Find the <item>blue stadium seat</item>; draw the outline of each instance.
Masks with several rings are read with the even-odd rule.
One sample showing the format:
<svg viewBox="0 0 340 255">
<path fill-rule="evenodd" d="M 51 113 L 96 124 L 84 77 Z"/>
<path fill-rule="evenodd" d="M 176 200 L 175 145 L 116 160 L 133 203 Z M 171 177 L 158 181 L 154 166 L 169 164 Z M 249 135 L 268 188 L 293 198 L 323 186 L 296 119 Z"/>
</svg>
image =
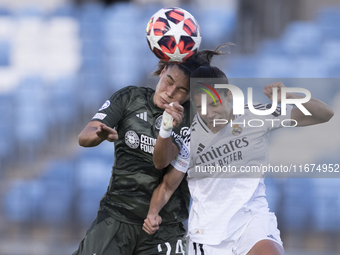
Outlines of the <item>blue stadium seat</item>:
<svg viewBox="0 0 340 255">
<path fill-rule="evenodd" d="M 299 78 L 327 78 L 327 66 L 324 61 L 317 56 L 302 56 L 295 59 L 294 64 L 295 65 L 291 65 L 294 69 L 295 70 L 294 77 Z"/>
<path fill-rule="evenodd" d="M 86 58 L 86 57 L 97 58 L 101 58 L 105 56 L 105 52 L 103 48 L 104 46 L 102 40 L 99 38 L 94 38 L 90 40 L 82 40 L 82 56 Z"/>
<path fill-rule="evenodd" d="M 10 10 L 4 7 L 0 7 L 0 16 L 10 16 L 11 14 Z"/>
<path fill-rule="evenodd" d="M 144 39 L 146 44 L 145 33 L 145 29 L 148 21 L 152 14 L 150 14 L 150 17 L 145 16 L 143 12 L 136 7 L 136 5 L 128 3 L 118 3 L 107 9 L 104 21 L 104 36 L 105 40 L 115 40 L 119 42 L 122 42 L 121 47 L 128 47 L 124 45 L 130 43 L 142 42 Z M 132 52 L 136 50 L 136 49 L 132 47 L 128 46 Z M 111 49 L 115 49 L 114 47 Z M 143 13 L 143 15 L 140 14 Z"/>
<path fill-rule="evenodd" d="M 78 187 L 80 191 L 89 190 L 99 189 L 103 193 L 105 192 L 110 180 L 112 167 L 113 163 L 111 159 L 106 157 L 106 159 L 102 157 L 98 158 L 88 158 L 80 157 L 76 165 L 76 178 L 78 182 Z"/>
<path fill-rule="evenodd" d="M 44 173 L 37 179 L 41 182 L 44 189 L 44 193 L 42 197 L 42 202 L 40 210 L 42 220 L 53 223 L 64 222 L 68 221 L 71 216 L 71 207 L 74 200 L 74 186 L 75 182 L 74 177 L 74 166 L 72 161 L 65 160 L 65 161 L 56 160 L 49 163 Z"/>
<path fill-rule="evenodd" d="M 319 231 L 338 232 L 340 225 L 340 197 L 338 193 L 333 191 L 338 189 L 340 185 L 340 180 L 337 178 L 328 179 L 330 178 L 313 178 L 315 193 L 315 206 L 312 212 L 314 217 L 314 226 L 315 230 Z"/>
<path fill-rule="evenodd" d="M 338 63 L 334 63 L 328 68 L 327 73 L 327 77 L 332 78 L 340 78 L 340 63 L 336 62 Z"/>
<path fill-rule="evenodd" d="M 80 23 L 80 38 L 83 39 L 90 40 L 94 40 L 100 38 L 102 38 L 103 34 L 103 26 L 101 21 L 97 21 L 93 22 L 90 21 L 86 22 L 85 21 L 82 23 Z"/>
<path fill-rule="evenodd" d="M 114 155 L 113 154 L 113 143 L 103 143 L 95 148 L 81 150 L 80 154 L 77 158 L 75 164 L 77 185 L 77 193 L 76 210 L 80 220 L 83 223 L 90 223 L 94 218 L 98 209 L 100 199 L 104 194 L 109 184 Z"/>
<path fill-rule="evenodd" d="M 13 99 L 14 98 L 13 91 L 8 91 L 10 92 L 0 92 L 0 117 L 1 121 L 3 124 L 8 123 L 12 123 L 13 121 L 13 116 L 15 103 Z"/>
<path fill-rule="evenodd" d="M 9 220 L 20 222 L 38 221 L 43 221 L 51 223 L 56 223 L 67 222 L 71 216 L 71 207 L 74 200 L 74 171 L 72 163 L 67 161 L 53 161 L 48 165 L 45 173 L 34 180 L 24 181 L 16 181 L 5 195 L 4 205 L 6 216 Z"/>
<path fill-rule="evenodd" d="M 56 7 L 55 9 L 51 10 L 50 15 L 50 16 L 54 17 L 53 16 L 59 17 L 57 16 L 64 17 L 70 17 L 77 18 L 79 14 L 79 9 L 73 4 L 69 2 L 66 2 Z"/>
<path fill-rule="evenodd" d="M 14 127 L 16 141 L 19 145 L 21 147 L 29 150 L 30 152 L 26 154 L 28 157 L 33 158 L 38 145 L 39 145 L 45 140 L 45 136 L 47 132 L 48 123 L 47 104 L 47 98 L 46 87 L 41 77 L 39 76 L 29 76 L 20 81 L 19 85 L 15 92 L 14 99 L 15 106 L 14 119 L 16 124 Z M 21 153 L 21 157 L 25 155 Z"/>
<path fill-rule="evenodd" d="M 3 66 L 8 66 L 10 65 L 10 61 L 11 47 L 10 42 L 6 41 L 0 40 L 0 67 Z"/>
<path fill-rule="evenodd" d="M 294 74 L 295 70 L 294 71 L 294 66 L 292 66 L 291 62 L 293 61 L 286 56 L 280 55 L 281 56 L 273 55 L 265 55 L 261 58 L 260 56 L 258 59 L 258 77 L 273 78 L 290 78 L 295 75 Z"/>
<path fill-rule="evenodd" d="M 334 78 L 339 78 L 340 76 L 339 64 L 340 52 L 340 40 L 328 40 L 324 42 L 324 43 L 321 50 L 322 56 L 322 62 L 323 66 L 326 68 L 327 76 L 325 77 Z"/>
<path fill-rule="evenodd" d="M 15 104 L 13 98 L 13 91 L 4 93 L 0 93 L 0 152 L 0 176 L 2 171 L 7 166 L 16 161 L 17 155 L 14 154 L 16 146 L 15 141 L 15 134 L 14 130 L 15 120 L 13 117 L 15 112 Z"/>
<path fill-rule="evenodd" d="M 97 73 L 90 73 L 82 72 L 79 77 L 79 81 L 78 88 L 81 93 L 79 94 L 80 98 L 80 103 L 79 108 L 85 112 L 93 112 L 93 116 L 96 112 L 105 101 L 102 100 L 107 99 L 112 95 L 108 95 L 107 90 L 107 82 L 105 76 Z"/>
<path fill-rule="evenodd" d="M 108 142 L 109 141 L 105 141 L 98 145 L 99 146 L 89 148 L 79 147 L 79 150 L 78 154 L 75 159 L 78 162 L 83 160 L 84 159 L 90 159 L 92 158 L 97 159 L 101 159 L 105 160 L 107 159 L 111 161 L 112 165 L 114 161 L 114 143 Z"/>
<path fill-rule="evenodd" d="M 30 181 L 16 180 L 11 186 L 6 193 L 4 197 L 4 202 L 3 206 L 6 218 L 10 221 L 19 222 L 25 222 L 34 221 L 39 219 L 39 214 L 42 196 L 43 192 L 43 188 L 39 182 L 35 181 Z"/>
<path fill-rule="evenodd" d="M 215 47 L 230 40 L 234 33 L 236 28 L 236 13 L 232 11 L 225 8 L 208 8 L 203 10 L 201 14 L 195 17 L 201 29 L 201 33 L 202 38 L 210 38 L 207 43 L 213 47 Z"/>
<path fill-rule="evenodd" d="M 81 68 L 80 72 L 85 73 L 93 73 L 96 75 L 105 75 L 105 72 L 103 71 L 107 70 L 107 67 L 105 65 L 105 61 L 103 57 L 99 56 L 88 56 L 86 57 L 84 56 L 82 61 Z"/>
<path fill-rule="evenodd" d="M 1 123 L 0 126 L 0 170 L 0 175 L 5 166 L 10 163 L 15 161 L 14 150 L 14 143 L 13 138 L 12 127 L 11 127 L 5 123 Z"/>
<path fill-rule="evenodd" d="M 93 2 L 89 3 L 86 3 L 80 6 L 78 19 L 80 26 L 80 38 L 83 39 L 95 39 L 101 37 L 103 34 L 103 22 L 104 6 L 99 2 Z"/>
<path fill-rule="evenodd" d="M 114 88 L 119 88 L 131 85 L 138 85 L 139 79 L 140 79 L 140 75 L 142 75 L 140 65 L 141 64 L 136 61 L 134 61 L 131 54 L 126 54 L 126 56 L 124 57 L 119 58 L 113 57 L 109 58 L 107 62 L 107 65 L 109 69 L 108 78 L 110 82 L 110 86 L 114 85 Z M 135 73 L 132 76 L 131 73 Z M 138 54 L 138 52 L 134 53 Z"/>
<path fill-rule="evenodd" d="M 74 117 L 75 117 L 78 109 L 78 103 L 77 92 L 78 80 L 76 76 L 70 75 L 72 76 L 65 76 L 59 78 L 49 86 L 49 106 L 50 104 L 49 117 L 50 125 L 57 126 L 65 125 L 66 123 L 70 128 L 75 120 Z M 63 135 L 67 136 L 67 134 L 60 134 Z M 67 131 L 70 132 L 71 130 Z"/>
<path fill-rule="evenodd" d="M 18 107 L 16 110 L 16 114 L 15 137 L 20 144 L 26 146 L 26 145 L 31 146 L 36 146 L 40 144 L 40 143 L 44 141 L 47 133 L 47 123 L 48 119 L 46 114 L 41 107 L 29 106 L 24 107 Z"/>
<path fill-rule="evenodd" d="M 266 193 L 266 198 L 268 202 L 269 208 L 271 212 L 277 212 L 279 206 L 281 194 L 280 185 L 280 179 L 268 178 L 265 179 Z"/>
<path fill-rule="evenodd" d="M 283 47 L 282 45 L 282 41 L 279 39 L 266 39 L 262 41 L 259 46 L 257 52 L 260 56 L 267 55 L 279 55 L 281 56 L 286 54 L 287 53 Z"/>
<path fill-rule="evenodd" d="M 91 189 L 89 190 L 84 190 L 80 192 L 78 198 L 76 202 L 76 207 L 77 219 L 79 219 L 81 223 L 88 225 L 89 224 L 94 220 L 99 207 L 99 203 L 102 196 L 104 195 L 105 191 L 104 192 L 100 189 Z"/>
<path fill-rule="evenodd" d="M 45 15 L 45 14 L 42 8 L 41 8 L 37 5 L 35 5 L 31 4 L 33 5 L 28 5 L 21 8 L 17 9 L 14 11 L 13 12 L 14 16 L 19 17 L 17 18 L 35 17 L 44 17 Z"/>
<path fill-rule="evenodd" d="M 135 39 L 140 38 L 145 38 L 145 29 L 147 24 L 147 20 L 145 24 L 142 29 L 140 23 L 138 23 L 138 17 L 134 17 L 129 20 L 122 20 L 117 22 L 117 21 L 111 19 L 107 19 L 104 24 L 104 32 L 105 38 L 108 38 L 112 40 L 125 41 L 130 41 L 134 42 Z M 146 43 L 146 38 L 145 41 Z"/>
<path fill-rule="evenodd" d="M 39 107 L 43 106 L 46 102 L 47 96 L 46 91 L 46 87 L 44 82 L 42 76 L 38 75 L 32 75 L 25 77 L 19 82 L 19 86 L 17 87 L 14 100 L 15 100 L 15 104 L 18 106 L 22 106 L 35 105 Z"/>
<path fill-rule="evenodd" d="M 42 198 L 42 202 L 40 210 L 40 216 L 42 221 L 53 223 L 57 223 L 66 222 L 70 219 L 71 215 L 71 210 L 73 195 L 73 191 L 72 186 L 62 183 L 57 183 L 57 182 L 52 185 L 50 184 L 44 183 L 44 192 Z"/>
<path fill-rule="evenodd" d="M 127 21 L 136 19 L 140 14 L 140 9 L 136 4 L 129 2 L 116 2 L 116 3 L 106 8 L 105 15 L 106 19 L 108 19 L 113 23 L 121 23 Z M 156 8 L 155 12 L 159 10 L 157 9 Z M 146 26 L 148 19 L 145 24 L 145 26 Z M 150 18 L 151 16 L 153 13 L 151 13 Z"/>
<path fill-rule="evenodd" d="M 226 66 L 226 73 L 228 77 L 239 78 L 254 78 L 259 77 L 258 75 L 259 69 L 258 64 L 258 60 L 256 56 L 233 56 L 235 57 L 230 57 Z"/>
<path fill-rule="evenodd" d="M 312 212 L 314 208 L 314 202 L 313 185 L 311 179 L 299 178 L 291 178 L 286 180 L 284 187 L 283 208 L 283 223 L 285 228 L 290 230 L 301 231 L 306 230 L 311 228 L 311 222 L 313 217 Z"/>
<path fill-rule="evenodd" d="M 318 11 L 317 18 L 317 23 L 321 29 L 323 37 L 328 40 L 329 39 L 334 39 L 339 40 L 340 38 L 340 26 L 339 28 L 340 20 L 340 8 L 338 7 L 323 7 Z"/>
<path fill-rule="evenodd" d="M 80 13 L 80 21 L 84 21 L 82 20 L 89 21 L 95 21 L 102 18 L 103 17 L 103 13 L 105 9 L 104 3 L 96 1 L 92 1 L 90 2 L 86 2 L 80 5 L 79 9 Z"/>
<path fill-rule="evenodd" d="M 292 56 L 303 55 L 318 55 L 320 52 L 322 40 L 322 35 L 320 27 L 316 24 L 312 22 L 305 22 L 297 21 L 291 23 L 287 26 L 285 31 L 281 38 L 282 42 L 282 46 L 287 53 Z"/>
<path fill-rule="evenodd" d="M 132 13 L 135 17 L 135 13 L 137 12 L 144 14 L 139 17 L 143 19 L 142 21 L 143 25 L 145 22 L 145 28 L 147 24 L 147 23 L 153 14 L 154 14 L 159 10 L 164 7 L 163 5 L 158 2 L 150 2 L 149 4 L 141 6 L 130 6 L 131 9 L 137 9 L 132 12 Z M 121 3 L 120 5 L 122 6 Z"/>
<path fill-rule="evenodd" d="M 63 185 L 72 186 L 74 182 L 74 166 L 72 162 L 73 161 L 65 160 L 54 160 L 49 162 L 46 168 L 44 173 L 39 177 L 40 180 L 48 186 L 53 186 L 56 182 L 56 185 L 62 184 Z"/>
</svg>

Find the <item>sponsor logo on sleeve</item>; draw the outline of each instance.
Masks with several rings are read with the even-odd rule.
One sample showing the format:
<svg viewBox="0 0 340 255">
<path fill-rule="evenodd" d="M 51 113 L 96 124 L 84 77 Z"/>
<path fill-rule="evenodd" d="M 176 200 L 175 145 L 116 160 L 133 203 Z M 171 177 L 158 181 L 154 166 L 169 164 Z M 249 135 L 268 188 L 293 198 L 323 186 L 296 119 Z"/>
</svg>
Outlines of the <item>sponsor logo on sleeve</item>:
<svg viewBox="0 0 340 255">
<path fill-rule="evenodd" d="M 186 146 L 187 145 L 183 143 L 180 151 L 178 155 L 179 155 L 180 158 L 184 159 L 188 159 L 190 155 L 189 148 Z"/>
<path fill-rule="evenodd" d="M 105 109 L 109 107 L 110 106 L 110 102 L 108 99 L 101 107 L 99 110 L 100 111 Z"/>
<path fill-rule="evenodd" d="M 108 114 L 100 113 L 96 113 L 92 119 L 98 119 L 103 120 L 107 115 Z"/>
<path fill-rule="evenodd" d="M 174 136 L 175 141 L 181 149 L 182 144 L 184 144 L 188 146 L 190 139 L 190 128 L 188 127 L 182 127 L 179 133 L 180 134 L 176 134 L 173 130 L 172 133 L 173 138 Z"/>
</svg>

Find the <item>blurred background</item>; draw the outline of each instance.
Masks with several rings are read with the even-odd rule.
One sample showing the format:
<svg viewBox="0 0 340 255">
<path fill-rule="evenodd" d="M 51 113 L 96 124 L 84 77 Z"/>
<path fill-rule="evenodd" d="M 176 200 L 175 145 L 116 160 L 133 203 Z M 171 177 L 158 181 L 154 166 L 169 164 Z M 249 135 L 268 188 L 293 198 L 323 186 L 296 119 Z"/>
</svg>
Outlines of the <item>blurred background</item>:
<svg viewBox="0 0 340 255">
<path fill-rule="evenodd" d="M 214 48 L 225 42 L 235 43 L 227 49 L 230 53 L 222 57 L 217 57 L 214 63 L 221 68 L 236 86 L 244 77 L 259 95 L 264 84 L 254 85 L 254 79 L 293 79 L 303 83 L 302 87 L 309 89 L 313 96 L 321 99 L 331 105 L 336 114 L 340 108 L 340 0 L 139 0 L 131 1 L 33 0 L 0 0 L 0 255 L 48 255 L 71 254 L 76 250 L 95 216 L 99 201 L 107 188 L 114 159 L 113 144 L 106 142 L 95 148 L 82 148 L 78 145 L 77 136 L 104 102 L 117 90 L 128 85 L 155 87 L 157 80 L 149 74 L 156 69 L 157 60 L 148 47 L 145 36 L 145 29 L 151 15 L 162 7 L 179 6 L 192 13 L 200 25 L 203 38 L 201 48 Z M 319 254 L 340 255 L 340 179 L 310 178 L 270 178 L 266 180 L 268 200 L 271 210 L 276 212 L 286 252 L 290 255 Z M 340 119 L 335 115 L 331 122 L 319 126 L 291 131 L 285 130 L 272 136 L 272 163 L 339 163 L 340 145 L 338 130 Z"/>
</svg>

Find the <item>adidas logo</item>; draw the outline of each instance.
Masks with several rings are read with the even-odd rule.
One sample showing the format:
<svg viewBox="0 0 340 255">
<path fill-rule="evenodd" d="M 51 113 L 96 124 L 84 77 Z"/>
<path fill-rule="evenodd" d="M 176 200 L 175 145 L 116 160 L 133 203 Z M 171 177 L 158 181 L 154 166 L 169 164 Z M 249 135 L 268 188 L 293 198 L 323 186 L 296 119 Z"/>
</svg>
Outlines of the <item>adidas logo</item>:
<svg viewBox="0 0 340 255">
<path fill-rule="evenodd" d="M 205 147 L 204 145 L 200 143 L 198 146 L 196 154 L 197 153 L 198 154 L 202 152 Z"/>
<path fill-rule="evenodd" d="M 147 112 L 145 111 L 146 112 L 136 114 L 137 117 L 143 119 L 141 120 L 147 121 Z"/>
<path fill-rule="evenodd" d="M 266 236 L 277 241 L 277 239 L 271 234 Z"/>
</svg>

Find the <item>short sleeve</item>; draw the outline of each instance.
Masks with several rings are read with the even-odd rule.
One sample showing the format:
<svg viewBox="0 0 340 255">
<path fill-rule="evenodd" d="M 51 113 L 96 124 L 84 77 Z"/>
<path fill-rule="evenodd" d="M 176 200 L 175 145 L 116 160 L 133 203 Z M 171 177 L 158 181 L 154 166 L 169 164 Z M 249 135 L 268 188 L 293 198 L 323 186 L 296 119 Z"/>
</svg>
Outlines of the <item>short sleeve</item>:
<svg viewBox="0 0 340 255">
<path fill-rule="evenodd" d="M 287 105 L 286 108 L 286 114 L 284 115 L 282 115 L 282 110 L 281 106 L 278 106 L 275 111 L 271 114 L 267 116 L 265 116 L 266 122 L 270 130 L 274 130 L 280 128 L 284 126 L 291 126 L 291 112 L 293 108 L 291 105 Z M 267 103 L 266 108 L 270 108 L 271 106 L 272 105 L 268 104 Z"/>
<path fill-rule="evenodd" d="M 291 105 L 287 105 L 286 108 L 286 114 L 284 115 L 282 114 L 282 110 L 281 106 L 277 106 L 275 110 L 270 114 L 266 115 L 258 115 L 251 113 L 251 117 L 253 118 L 253 122 L 250 122 L 251 124 L 256 123 L 256 120 L 260 120 L 267 129 L 268 131 L 272 131 L 282 127 L 285 126 L 291 126 L 291 112 L 293 108 Z M 272 108 L 272 104 L 268 104 L 254 103 L 254 109 L 260 111 L 267 110 Z M 249 111 L 248 104 L 244 107 Z"/>
<path fill-rule="evenodd" d="M 184 143 L 182 143 L 179 153 L 176 157 L 171 163 L 172 166 L 179 171 L 185 173 L 188 171 L 190 160 L 190 141 L 188 144 Z"/>
<path fill-rule="evenodd" d="M 182 144 L 183 143 L 188 143 L 186 142 L 190 140 L 190 102 L 188 101 L 182 105 L 184 108 L 184 118 L 182 122 L 178 127 L 174 127 L 172 131 L 172 141 L 177 147 L 180 152 Z"/>
<path fill-rule="evenodd" d="M 110 127 L 115 127 L 123 116 L 124 116 L 124 109 L 125 111 L 127 105 L 130 100 L 131 91 L 131 87 L 127 87 L 118 91 L 111 96 L 109 100 L 106 100 L 105 102 L 91 120 L 95 121 L 93 120 L 99 121 Z"/>
</svg>

